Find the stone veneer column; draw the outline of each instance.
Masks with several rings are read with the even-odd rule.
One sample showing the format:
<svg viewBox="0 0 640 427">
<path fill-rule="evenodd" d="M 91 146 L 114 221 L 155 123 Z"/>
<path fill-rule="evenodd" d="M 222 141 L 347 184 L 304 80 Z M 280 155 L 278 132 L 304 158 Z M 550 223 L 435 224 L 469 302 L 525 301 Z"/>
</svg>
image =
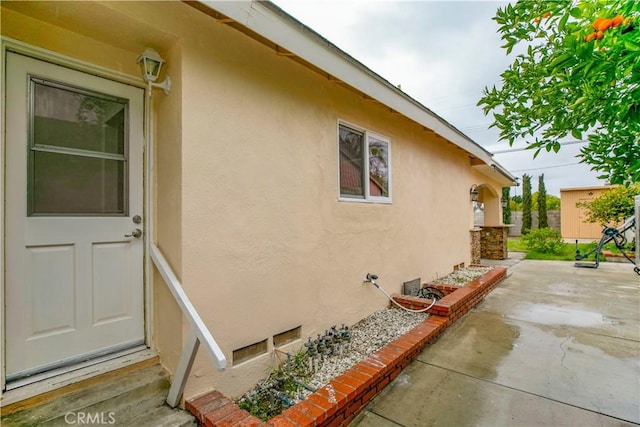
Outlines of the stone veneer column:
<svg viewBox="0 0 640 427">
<path fill-rule="evenodd" d="M 482 228 L 474 228 L 470 230 L 471 240 L 471 265 L 477 264 L 475 265 L 480 264 L 481 260 L 481 234 Z"/>
<path fill-rule="evenodd" d="M 509 225 L 502 225 L 500 226 L 481 226 L 481 257 L 485 259 L 500 260 L 506 259 L 508 256 L 508 250 L 507 246 Z"/>
</svg>

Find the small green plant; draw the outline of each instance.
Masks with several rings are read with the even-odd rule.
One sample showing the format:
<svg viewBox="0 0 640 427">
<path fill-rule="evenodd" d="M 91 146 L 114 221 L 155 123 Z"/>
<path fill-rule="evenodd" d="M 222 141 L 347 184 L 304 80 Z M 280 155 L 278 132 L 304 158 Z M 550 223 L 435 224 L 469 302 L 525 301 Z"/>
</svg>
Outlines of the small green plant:
<svg viewBox="0 0 640 427">
<path fill-rule="evenodd" d="M 559 254 L 565 246 L 561 234 L 559 230 L 548 228 L 539 229 L 531 230 L 528 234 L 522 237 L 523 244 L 528 250 L 543 253 Z"/>
<path fill-rule="evenodd" d="M 636 242 L 637 241 L 633 240 L 629 242 L 624 246 L 624 250 L 632 252 L 635 252 L 636 250 Z"/>
<path fill-rule="evenodd" d="M 265 421 L 279 414 L 285 409 L 293 405 L 300 396 L 301 389 L 305 387 L 304 382 L 312 375 L 308 365 L 308 355 L 302 349 L 293 355 L 286 353 L 287 359 L 273 370 L 267 379 L 236 401 L 238 406 L 258 418 Z"/>
</svg>

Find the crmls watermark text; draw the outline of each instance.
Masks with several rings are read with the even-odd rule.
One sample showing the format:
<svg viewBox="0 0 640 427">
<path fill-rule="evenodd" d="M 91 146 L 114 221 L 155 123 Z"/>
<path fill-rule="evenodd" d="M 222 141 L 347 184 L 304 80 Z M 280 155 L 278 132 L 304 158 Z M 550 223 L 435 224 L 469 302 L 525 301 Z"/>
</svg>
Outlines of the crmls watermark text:
<svg viewBox="0 0 640 427">
<path fill-rule="evenodd" d="M 114 425 L 116 420 L 114 412 L 97 412 L 93 413 L 89 412 L 67 412 L 64 417 L 66 423 L 70 425 Z"/>
</svg>

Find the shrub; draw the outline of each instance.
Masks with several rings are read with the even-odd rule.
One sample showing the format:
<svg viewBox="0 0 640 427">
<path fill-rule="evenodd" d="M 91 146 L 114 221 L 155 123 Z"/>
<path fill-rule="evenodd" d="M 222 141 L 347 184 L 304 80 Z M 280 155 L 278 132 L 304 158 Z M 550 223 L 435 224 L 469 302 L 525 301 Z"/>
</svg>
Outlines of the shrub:
<svg viewBox="0 0 640 427">
<path fill-rule="evenodd" d="M 559 254 L 565 245 L 563 241 L 559 230 L 547 228 L 538 229 L 532 230 L 526 235 L 522 237 L 524 245 L 528 250 L 545 253 Z"/>
<path fill-rule="evenodd" d="M 636 183 L 626 187 L 622 186 L 611 189 L 604 192 L 598 197 L 590 201 L 585 201 L 576 203 L 577 207 L 585 208 L 588 222 L 597 222 L 602 225 L 617 224 L 621 223 L 627 218 L 634 215 L 634 197 L 640 194 L 640 183 Z"/>
</svg>

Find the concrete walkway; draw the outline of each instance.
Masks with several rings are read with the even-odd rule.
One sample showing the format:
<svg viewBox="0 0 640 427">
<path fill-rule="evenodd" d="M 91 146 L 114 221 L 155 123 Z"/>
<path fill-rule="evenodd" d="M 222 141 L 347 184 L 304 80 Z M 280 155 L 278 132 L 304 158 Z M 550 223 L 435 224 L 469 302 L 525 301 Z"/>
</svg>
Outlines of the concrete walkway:
<svg viewBox="0 0 640 427">
<path fill-rule="evenodd" d="M 413 426 L 640 426 L 640 279 L 629 264 L 604 263 L 597 269 L 577 269 L 572 262 L 519 260 L 510 266 L 511 275 L 480 303 L 432 344 L 381 393 L 351 425 L 362 427 Z"/>
</svg>

